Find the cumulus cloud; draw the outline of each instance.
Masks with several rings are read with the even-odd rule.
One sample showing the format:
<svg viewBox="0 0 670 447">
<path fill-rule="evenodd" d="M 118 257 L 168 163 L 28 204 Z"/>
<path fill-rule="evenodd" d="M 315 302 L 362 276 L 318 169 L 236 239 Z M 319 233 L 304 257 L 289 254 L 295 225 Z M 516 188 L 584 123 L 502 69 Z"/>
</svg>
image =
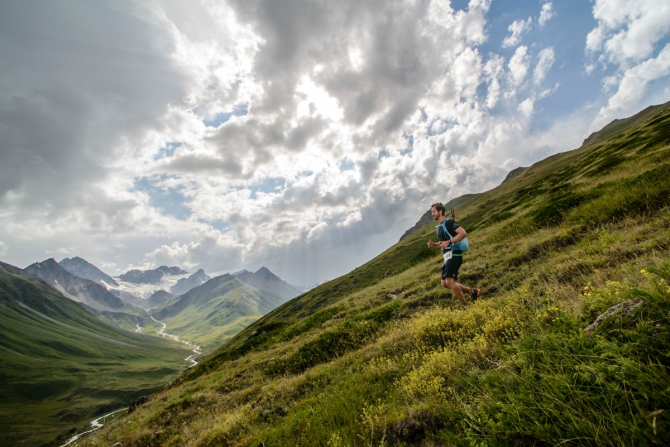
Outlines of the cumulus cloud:
<svg viewBox="0 0 670 447">
<path fill-rule="evenodd" d="M 555 16 L 555 12 L 553 10 L 553 6 L 552 2 L 549 2 L 542 5 L 539 20 L 538 18 L 538 23 L 540 26 L 544 26 L 546 22 L 550 19 Z"/>
<path fill-rule="evenodd" d="M 670 44 L 667 44 L 657 57 L 649 59 L 625 71 L 618 85 L 617 91 L 608 100 L 606 105 L 601 108 L 597 117 L 591 128 L 597 128 L 601 127 L 622 114 L 636 107 L 645 93 L 646 86 L 654 80 L 670 75 Z M 610 84 L 614 84 L 616 80 L 610 79 Z"/>
<path fill-rule="evenodd" d="M 524 20 L 522 19 L 516 20 L 510 25 L 509 25 L 508 29 L 512 34 L 504 39 L 502 43 L 502 47 L 510 47 L 518 45 L 521 41 L 522 35 L 531 30 L 533 21 L 532 17 L 527 18 L 529 19 Z"/>
<path fill-rule="evenodd" d="M 586 44 L 587 52 L 602 52 L 600 61 L 626 65 L 645 59 L 652 54 L 655 45 L 670 29 L 670 7 L 667 3 L 650 0 L 636 0 L 632 1 L 616 0 L 596 0 L 593 9 L 594 18 L 598 21 L 598 26 L 588 34 Z"/>
<path fill-rule="evenodd" d="M 669 45 L 658 49 L 658 44 L 670 30 L 670 5 L 647 0 L 638 0 L 629 2 L 596 0 L 593 10 L 594 17 L 598 22 L 598 26 L 589 33 L 586 40 L 586 53 L 592 60 L 586 64 L 586 72 L 592 75 L 598 66 L 614 68 L 616 73 L 603 77 L 603 86 L 606 92 L 614 91 L 600 111 L 590 127 L 593 131 L 617 117 L 634 112 L 644 95 L 649 84 L 670 74 Z"/>
<path fill-rule="evenodd" d="M 539 84 L 545 79 L 546 75 L 553 65 L 555 55 L 552 46 L 544 49 L 539 53 L 538 58 L 539 59 L 533 74 L 533 79 L 535 84 Z"/>
<path fill-rule="evenodd" d="M 515 86 L 522 84 L 529 70 L 530 59 L 528 55 L 528 47 L 524 46 L 521 46 L 517 48 L 508 65 L 509 69 L 510 82 Z"/>
</svg>

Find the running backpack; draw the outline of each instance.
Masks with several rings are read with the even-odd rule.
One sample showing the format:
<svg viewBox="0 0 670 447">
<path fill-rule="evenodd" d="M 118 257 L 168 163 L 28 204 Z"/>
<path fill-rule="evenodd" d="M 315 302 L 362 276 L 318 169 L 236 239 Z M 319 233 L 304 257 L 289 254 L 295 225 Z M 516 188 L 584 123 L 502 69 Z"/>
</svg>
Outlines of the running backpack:
<svg viewBox="0 0 670 447">
<path fill-rule="evenodd" d="M 452 250 L 459 250 L 463 253 L 467 251 L 469 248 L 468 238 L 466 237 L 458 242 L 453 244 L 448 247 Z M 442 226 L 444 233 L 448 235 L 451 240 L 454 236 L 446 229 L 446 221 L 452 219 L 446 218 L 440 225 L 436 226 L 436 231 L 441 226 Z M 438 236 L 439 238 L 439 231 Z"/>
</svg>

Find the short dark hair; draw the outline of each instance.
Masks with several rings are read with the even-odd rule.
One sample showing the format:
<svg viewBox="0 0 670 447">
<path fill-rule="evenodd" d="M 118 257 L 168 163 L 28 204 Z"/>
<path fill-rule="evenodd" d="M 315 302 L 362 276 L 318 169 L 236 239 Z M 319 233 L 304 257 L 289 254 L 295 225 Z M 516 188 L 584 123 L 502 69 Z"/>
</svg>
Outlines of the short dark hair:
<svg viewBox="0 0 670 447">
<path fill-rule="evenodd" d="M 435 207 L 438 212 L 441 212 L 442 215 L 446 215 L 446 209 L 445 207 L 442 203 L 438 202 L 439 203 L 433 203 L 435 204 L 431 205 L 431 208 Z"/>
</svg>

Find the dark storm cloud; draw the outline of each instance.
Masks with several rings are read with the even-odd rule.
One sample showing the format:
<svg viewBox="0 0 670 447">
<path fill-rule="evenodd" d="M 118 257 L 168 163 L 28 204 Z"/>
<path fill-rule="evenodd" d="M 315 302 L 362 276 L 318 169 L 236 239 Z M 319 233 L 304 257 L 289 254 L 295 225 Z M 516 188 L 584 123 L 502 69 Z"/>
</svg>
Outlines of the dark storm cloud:
<svg viewBox="0 0 670 447">
<path fill-rule="evenodd" d="M 173 49 L 172 39 L 164 29 L 141 18 L 144 13 L 129 2 L 43 1 L 3 2 L 0 8 L 0 150 L 0 201 L 10 191 L 22 194 L 21 208 L 46 204 L 57 205 L 67 197 L 89 188 L 88 183 L 103 180 L 108 172 L 106 167 L 122 154 L 115 152 L 115 146 L 142 138 L 148 128 L 162 127 L 160 120 L 170 102 L 179 103 L 185 93 L 186 76 L 168 58 Z"/>
</svg>

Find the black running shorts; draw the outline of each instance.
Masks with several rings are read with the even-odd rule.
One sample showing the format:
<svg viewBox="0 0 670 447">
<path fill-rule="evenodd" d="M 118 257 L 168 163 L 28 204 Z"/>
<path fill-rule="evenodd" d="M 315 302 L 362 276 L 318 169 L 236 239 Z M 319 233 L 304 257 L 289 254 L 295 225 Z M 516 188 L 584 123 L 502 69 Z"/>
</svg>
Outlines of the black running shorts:
<svg viewBox="0 0 670 447">
<path fill-rule="evenodd" d="M 459 270 L 462 263 L 462 255 L 453 256 L 442 265 L 441 270 L 441 275 L 442 279 L 450 278 L 457 279 Z"/>
</svg>

